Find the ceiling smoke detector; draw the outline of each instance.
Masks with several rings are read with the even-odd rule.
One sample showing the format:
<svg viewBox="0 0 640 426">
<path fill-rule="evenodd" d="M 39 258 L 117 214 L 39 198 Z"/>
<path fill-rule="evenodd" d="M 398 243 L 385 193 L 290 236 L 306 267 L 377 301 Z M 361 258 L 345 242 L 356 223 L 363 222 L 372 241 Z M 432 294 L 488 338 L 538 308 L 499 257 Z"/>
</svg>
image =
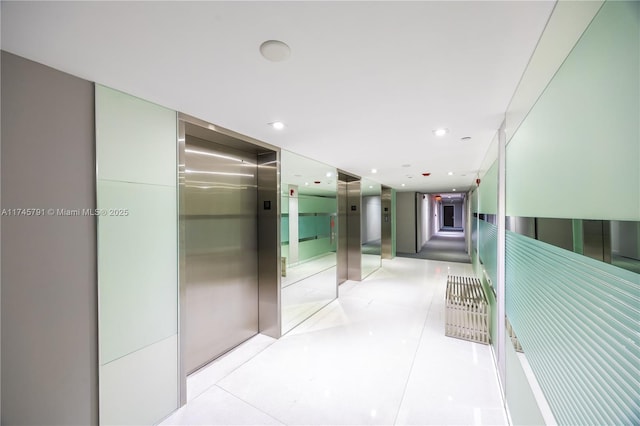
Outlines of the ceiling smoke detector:
<svg viewBox="0 0 640 426">
<path fill-rule="evenodd" d="M 261 44 L 259 49 L 263 57 L 268 60 L 274 62 L 279 62 L 287 60 L 290 56 L 291 50 L 289 46 L 285 43 L 281 41 L 277 40 L 267 40 Z"/>
</svg>

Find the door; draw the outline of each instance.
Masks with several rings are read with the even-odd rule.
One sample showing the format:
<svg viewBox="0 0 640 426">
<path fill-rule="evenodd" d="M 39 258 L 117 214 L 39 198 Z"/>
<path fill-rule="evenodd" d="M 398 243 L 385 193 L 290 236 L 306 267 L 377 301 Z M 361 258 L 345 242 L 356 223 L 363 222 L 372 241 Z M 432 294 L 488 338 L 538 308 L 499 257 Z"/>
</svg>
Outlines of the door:
<svg viewBox="0 0 640 426">
<path fill-rule="evenodd" d="M 454 227 L 454 206 L 450 205 L 446 205 L 444 206 L 443 207 L 443 226 L 446 227 Z"/>
<path fill-rule="evenodd" d="M 257 176 L 256 155 L 192 137 L 187 135 L 185 147 L 185 197 L 184 201 L 186 290 L 185 348 L 184 352 L 186 372 L 190 373 L 258 333 L 258 267 L 257 224 Z"/>
</svg>

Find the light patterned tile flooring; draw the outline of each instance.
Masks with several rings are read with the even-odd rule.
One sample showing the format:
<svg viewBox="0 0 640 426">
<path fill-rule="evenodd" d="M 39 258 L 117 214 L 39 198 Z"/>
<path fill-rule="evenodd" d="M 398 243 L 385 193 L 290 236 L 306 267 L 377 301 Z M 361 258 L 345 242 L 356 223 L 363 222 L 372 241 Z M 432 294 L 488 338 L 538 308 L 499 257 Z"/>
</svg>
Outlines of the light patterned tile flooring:
<svg viewBox="0 0 640 426">
<path fill-rule="evenodd" d="M 472 275 L 471 265 L 467 264 L 397 258 L 383 262 L 382 268 L 361 282 L 349 281 L 340 286 L 340 297 L 278 340 L 259 335 L 189 378 L 190 402 L 165 420 L 162 425 L 233 425 L 237 424 L 336 425 L 506 425 L 507 421 L 500 394 L 490 347 L 444 336 L 444 295 L 447 275 Z"/>
</svg>

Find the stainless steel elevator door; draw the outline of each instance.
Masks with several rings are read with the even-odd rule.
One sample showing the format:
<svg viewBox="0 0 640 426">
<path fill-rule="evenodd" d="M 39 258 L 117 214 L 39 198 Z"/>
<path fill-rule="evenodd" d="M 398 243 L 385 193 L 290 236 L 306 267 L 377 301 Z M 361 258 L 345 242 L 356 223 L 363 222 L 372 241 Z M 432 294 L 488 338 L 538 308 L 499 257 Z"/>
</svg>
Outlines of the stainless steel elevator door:
<svg viewBox="0 0 640 426">
<path fill-rule="evenodd" d="M 184 355 L 186 371 L 190 373 L 254 335 L 258 333 L 258 256 L 257 233 L 257 170 L 255 154 L 251 154 L 187 136 L 185 150 L 185 192 L 184 205 L 186 266 L 186 318 Z"/>
</svg>

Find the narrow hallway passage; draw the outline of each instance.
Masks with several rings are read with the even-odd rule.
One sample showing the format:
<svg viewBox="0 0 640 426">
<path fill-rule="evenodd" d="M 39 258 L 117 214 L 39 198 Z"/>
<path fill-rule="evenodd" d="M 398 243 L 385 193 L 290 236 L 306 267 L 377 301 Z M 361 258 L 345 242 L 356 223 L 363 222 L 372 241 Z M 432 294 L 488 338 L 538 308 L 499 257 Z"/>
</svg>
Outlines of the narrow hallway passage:
<svg viewBox="0 0 640 426">
<path fill-rule="evenodd" d="M 451 231 L 444 228 L 430 238 L 422 247 L 418 253 L 398 253 L 397 255 L 401 257 L 442 261 L 464 263 L 470 263 L 470 259 L 469 255 L 465 250 L 465 239 L 464 232 L 456 230 Z"/>
<path fill-rule="evenodd" d="M 348 281 L 340 287 L 340 297 L 279 340 L 258 335 L 188 379 L 188 404 L 166 419 L 162 425 L 271 424 L 299 425 L 303 424 L 342 425 L 381 424 L 496 425 L 507 424 L 497 380 L 490 347 L 444 336 L 444 297 L 447 275 L 472 275 L 471 265 L 465 264 L 398 258 L 383 262 L 383 268 L 361 282 Z"/>
</svg>

